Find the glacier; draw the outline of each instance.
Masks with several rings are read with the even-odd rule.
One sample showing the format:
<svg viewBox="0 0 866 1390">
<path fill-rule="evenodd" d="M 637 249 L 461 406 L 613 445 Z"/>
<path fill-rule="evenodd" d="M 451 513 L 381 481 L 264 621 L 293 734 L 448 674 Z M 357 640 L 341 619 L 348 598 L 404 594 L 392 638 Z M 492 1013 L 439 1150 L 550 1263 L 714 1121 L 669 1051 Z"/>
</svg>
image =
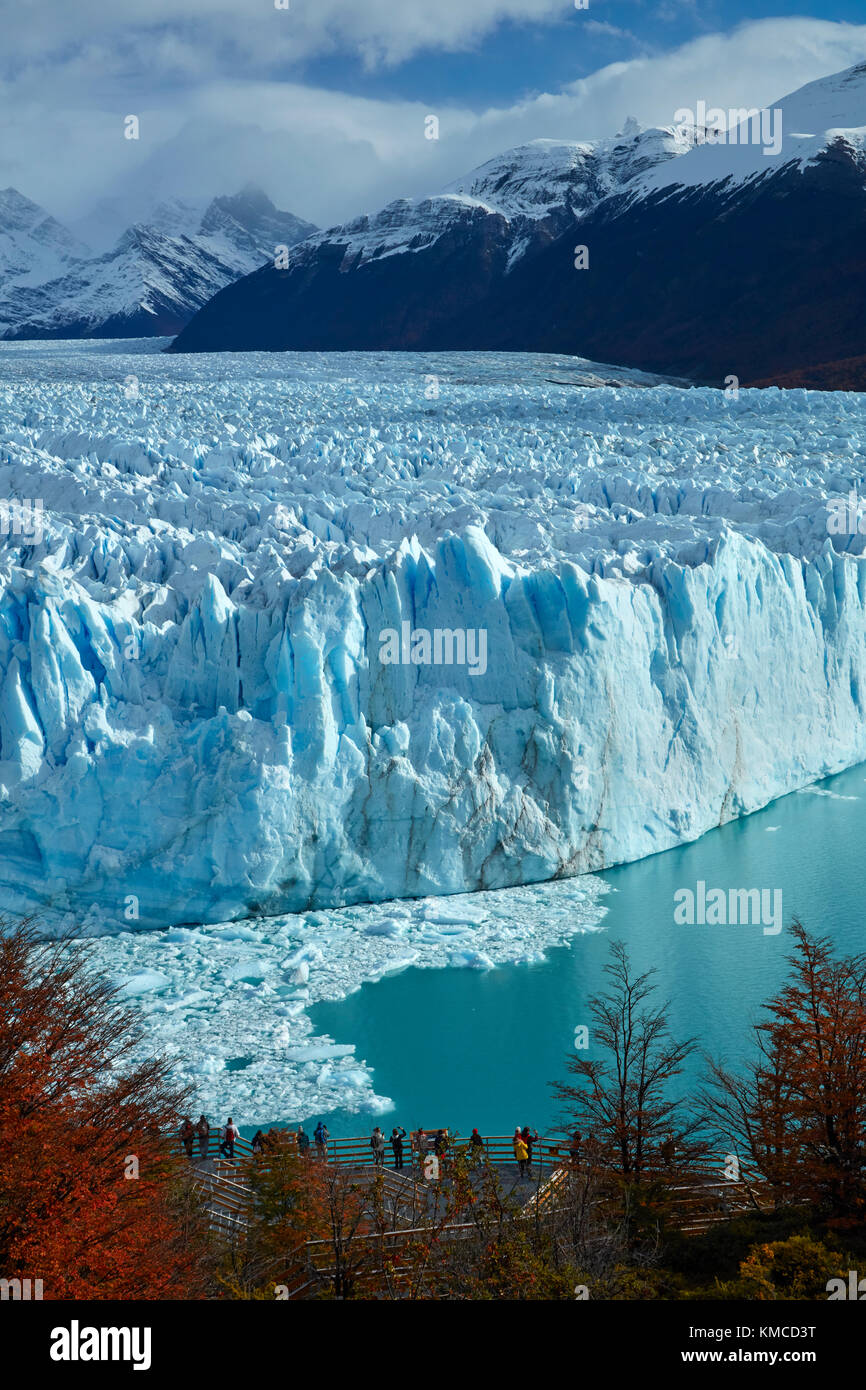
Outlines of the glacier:
<svg viewBox="0 0 866 1390">
<path fill-rule="evenodd" d="M 4 524 L 0 562 L 0 890 L 4 911 L 90 934 L 211 927 L 395 900 L 466 894 L 568 878 L 666 849 L 866 758 L 866 562 L 863 532 L 832 533 L 835 500 L 863 490 L 866 405 L 858 394 L 694 389 L 576 359 L 523 354 L 298 353 L 171 357 L 143 345 L 50 343 L 0 346 L 0 499 L 40 502 L 38 535 Z M 487 667 L 380 662 L 380 635 L 405 623 L 414 630 L 485 630 Z M 134 968 L 146 987 L 158 961 Z"/>
</svg>

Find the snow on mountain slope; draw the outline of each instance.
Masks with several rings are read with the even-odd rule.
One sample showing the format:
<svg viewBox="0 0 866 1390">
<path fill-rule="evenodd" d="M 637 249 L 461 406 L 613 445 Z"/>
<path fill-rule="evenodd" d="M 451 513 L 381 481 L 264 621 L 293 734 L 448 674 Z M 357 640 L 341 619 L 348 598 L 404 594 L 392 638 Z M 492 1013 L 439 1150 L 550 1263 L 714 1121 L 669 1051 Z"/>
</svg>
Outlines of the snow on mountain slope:
<svg viewBox="0 0 866 1390">
<path fill-rule="evenodd" d="M 315 226 L 287 212 L 279 211 L 262 191 L 248 184 L 238 195 L 215 198 L 205 210 L 196 234 L 206 245 L 229 264 L 237 265 L 237 274 L 246 274 L 253 268 L 273 259 L 277 245 L 292 247 L 317 230 Z"/>
<path fill-rule="evenodd" d="M 178 198 L 171 198 L 158 203 L 147 215 L 139 220 L 151 229 L 168 236 L 194 236 L 199 232 L 203 218 L 210 206 L 210 201 L 206 199 L 191 200 Z"/>
<path fill-rule="evenodd" d="M 398 253 L 415 253 L 431 246 L 448 230 L 478 220 L 479 213 L 503 219 L 512 261 L 519 258 L 539 235 L 549 239 L 608 194 L 658 161 L 666 161 L 690 149 L 692 138 L 669 130 L 641 130 L 632 122 L 627 132 L 613 139 L 590 142 L 570 142 L 542 139 L 506 151 L 428 198 L 396 200 L 372 216 L 364 216 L 312 236 L 290 256 L 289 266 L 310 263 L 323 246 L 345 247 L 342 269 L 356 269 L 359 265 Z"/>
<path fill-rule="evenodd" d="M 0 285 L 6 287 L 12 284 L 33 285 L 61 274 L 70 266 L 90 255 L 89 248 L 40 206 L 10 187 L 0 191 Z"/>
<path fill-rule="evenodd" d="M 671 160 L 691 148 L 691 138 L 666 129 L 642 131 L 631 120 L 622 134 L 610 140 L 583 143 L 538 140 L 504 153 L 430 198 L 396 200 L 377 213 L 309 236 L 289 254 L 286 266 L 270 266 L 228 287 L 205 306 L 172 346 L 172 351 L 314 348 L 450 347 L 460 343 L 435 341 L 439 328 L 475 307 L 521 263 L 568 232 L 580 218 L 657 161 Z"/>
<path fill-rule="evenodd" d="M 143 225 L 128 229 L 113 250 L 93 260 L 80 263 L 62 277 L 32 288 L 18 287 L 0 299 L 0 335 L 8 337 L 65 336 L 71 332 L 85 336 L 138 331 L 169 333 L 179 330 L 193 312 L 234 277 L 226 261 L 198 240 L 184 236 L 167 237 Z"/>
<path fill-rule="evenodd" d="M 820 366 L 835 385 L 851 380 L 852 362 L 866 353 L 863 324 L 866 265 L 860 252 L 866 197 L 866 67 L 861 65 L 792 93 L 758 122 L 758 144 L 694 144 L 715 117 L 696 100 L 691 122 L 671 102 L 672 128 L 640 131 L 633 122 L 615 139 L 590 143 L 537 141 L 504 153 L 430 199 L 394 202 L 377 213 L 313 236 L 291 253 L 287 268 L 268 266 L 228 286 L 199 310 L 172 344 L 172 352 L 284 350 L 478 350 L 568 352 L 715 385 L 736 374 L 741 383 L 801 378 Z M 589 275 L 575 264 L 575 245 L 590 248 Z"/>
<path fill-rule="evenodd" d="M 172 334 L 180 330 L 192 314 L 227 284 L 274 258 L 276 245 L 293 245 L 313 228 L 291 214 L 279 211 L 263 193 L 249 187 L 233 198 L 218 198 L 204 204 L 176 199 L 157 205 L 149 222 L 130 227 L 111 250 L 90 259 L 37 256 L 30 247 L 10 240 L 27 272 L 0 280 L 0 338 Z M 0 229 L 12 224 L 17 204 L 8 208 L 8 223 L 0 201 Z M 58 223 L 50 231 L 53 244 L 64 245 Z M 5 238 L 0 235 L 0 256 Z"/>
<path fill-rule="evenodd" d="M 568 208 L 578 215 L 646 169 L 661 165 L 691 149 L 693 135 L 671 129 L 642 129 L 631 118 L 622 132 L 612 139 L 586 142 L 566 142 L 543 138 L 499 155 L 444 189 L 442 196 L 457 194 L 478 200 L 507 218 L 545 217 L 558 210 Z"/>
<path fill-rule="evenodd" d="M 194 923 L 537 882 L 622 862 L 689 840 L 792 789 L 866 758 L 866 562 L 863 535 L 828 535 L 829 502 L 865 485 L 866 409 L 862 396 L 691 390 L 561 386 L 571 364 L 550 358 L 416 354 L 226 357 L 216 379 L 209 359 L 8 346 L 0 350 L 1 494 L 44 500 L 43 535 L 6 535 L 0 572 L 0 880 L 7 909 L 51 912 L 97 929 Z M 411 632 L 470 632 L 479 662 L 383 661 L 383 643 Z"/>
<path fill-rule="evenodd" d="M 637 199 L 656 189 L 675 185 L 684 187 L 709 186 L 729 178 L 733 184 L 774 175 L 786 165 L 805 165 L 831 146 L 840 145 L 855 153 L 862 153 L 866 144 L 866 63 L 812 82 L 772 104 L 762 129 L 754 120 L 737 122 L 721 143 L 699 143 L 674 167 L 657 165 L 641 176 L 629 191 Z M 776 122 L 780 138 L 777 151 L 770 139 Z"/>
</svg>

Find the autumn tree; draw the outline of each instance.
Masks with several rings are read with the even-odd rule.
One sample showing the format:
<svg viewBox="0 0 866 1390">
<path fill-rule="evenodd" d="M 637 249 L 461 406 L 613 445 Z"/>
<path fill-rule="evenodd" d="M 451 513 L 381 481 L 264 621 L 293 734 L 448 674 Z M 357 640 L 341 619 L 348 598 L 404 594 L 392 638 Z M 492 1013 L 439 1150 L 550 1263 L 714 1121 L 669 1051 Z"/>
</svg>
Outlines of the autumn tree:
<svg viewBox="0 0 866 1390">
<path fill-rule="evenodd" d="M 119 1000 L 115 988 L 91 967 L 86 943 L 43 939 L 26 923 L 0 935 L 0 1277 L 42 1279 L 44 1299 L 152 1299 L 203 1296 L 207 1283 L 207 1250 L 201 1216 L 172 1143 L 188 1095 L 174 1084 L 166 1061 L 132 1062 L 142 1037 L 140 1020 Z"/>
<path fill-rule="evenodd" d="M 713 1063 L 704 1103 L 720 1136 L 747 1160 L 779 1200 L 812 1203 L 840 1222 L 862 1219 L 866 1203 L 866 954 L 836 959 L 829 939 L 810 935 L 796 920 L 791 927 L 794 945 L 788 982 L 764 1007 L 765 1016 L 753 1029 L 754 1053 L 747 1066 L 733 1071 L 720 1061 Z"/>
<path fill-rule="evenodd" d="M 611 987 L 589 1000 L 593 1057 L 569 1056 L 567 1065 L 575 1080 L 554 1083 L 553 1088 L 561 1104 L 564 1123 L 572 1137 L 572 1168 L 588 1176 L 596 1216 L 606 1203 L 605 1221 L 608 1234 L 616 1233 L 633 1250 L 639 1241 L 653 1241 L 670 1205 L 674 1179 L 692 1171 L 707 1150 L 700 1119 L 674 1085 L 696 1047 L 695 1040 L 675 1041 L 669 1026 L 669 1004 L 656 1002 L 655 970 L 635 974 L 623 942 L 614 941 L 605 970 Z"/>
<path fill-rule="evenodd" d="M 591 1149 L 597 1163 L 629 1180 L 668 1170 L 676 1162 L 691 1162 L 706 1150 L 699 1134 L 701 1121 L 690 1113 L 684 1099 L 675 1094 L 673 1083 L 696 1048 L 695 1039 L 678 1042 L 672 1038 L 669 1025 L 669 1003 L 655 1004 L 654 969 L 635 976 L 623 942 L 611 942 L 610 960 L 604 969 L 612 984 L 607 993 L 591 997 L 588 1010 L 594 1023 L 591 1035 L 596 1057 L 569 1056 L 567 1066 L 576 1079 L 572 1084 L 556 1082 L 553 1088 L 562 1105 L 567 1127 L 580 1133 L 582 1150 Z"/>
<path fill-rule="evenodd" d="M 376 1179 L 299 1151 L 293 1144 L 276 1139 L 261 1156 L 254 1155 L 244 1163 L 238 1177 L 250 1190 L 250 1217 L 245 1233 L 224 1256 L 219 1279 L 233 1297 L 248 1299 L 272 1299 L 276 1297 L 330 1297 L 345 1299 L 356 1296 L 376 1257 L 370 1239 L 376 1199 Z"/>
</svg>

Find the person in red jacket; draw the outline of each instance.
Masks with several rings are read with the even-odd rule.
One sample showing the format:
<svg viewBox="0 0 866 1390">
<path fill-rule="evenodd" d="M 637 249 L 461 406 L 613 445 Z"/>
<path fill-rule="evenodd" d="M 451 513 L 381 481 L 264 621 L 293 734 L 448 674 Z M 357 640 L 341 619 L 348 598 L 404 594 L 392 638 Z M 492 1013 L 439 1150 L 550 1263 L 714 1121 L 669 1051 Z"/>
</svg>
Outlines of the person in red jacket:
<svg viewBox="0 0 866 1390">
<path fill-rule="evenodd" d="M 234 1157 L 234 1146 L 236 1141 L 240 1136 L 238 1128 L 235 1125 L 232 1117 L 229 1117 L 223 1132 L 223 1138 L 220 1146 L 219 1153 L 233 1161 Z"/>
</svg>

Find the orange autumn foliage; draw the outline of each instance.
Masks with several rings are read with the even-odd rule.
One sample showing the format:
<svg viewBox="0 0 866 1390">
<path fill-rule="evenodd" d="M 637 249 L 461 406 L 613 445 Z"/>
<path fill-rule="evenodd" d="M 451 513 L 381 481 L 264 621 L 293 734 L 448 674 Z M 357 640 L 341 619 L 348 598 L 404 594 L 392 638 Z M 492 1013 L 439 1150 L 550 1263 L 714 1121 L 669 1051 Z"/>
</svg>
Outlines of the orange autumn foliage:
<svg viewBox="0 0 866 1390">
<path fill-rule="evenodd" d="M 140 1026 L 109 983 L 90 968 L 86 945 L 68 940 L 41 942 L 31 925 L 25 924 L 0 937 L 0 1278 L 42 1279 L 44 1299 L 145 1299 L 204 1297 L 207 1257 L 203 1228 L 172 1141 L 186 1096 L 172 1081 L 168 1064 L 158 1060 L 133 1064 L 131 1054 L 140 1039 Z"/>
</svg>

